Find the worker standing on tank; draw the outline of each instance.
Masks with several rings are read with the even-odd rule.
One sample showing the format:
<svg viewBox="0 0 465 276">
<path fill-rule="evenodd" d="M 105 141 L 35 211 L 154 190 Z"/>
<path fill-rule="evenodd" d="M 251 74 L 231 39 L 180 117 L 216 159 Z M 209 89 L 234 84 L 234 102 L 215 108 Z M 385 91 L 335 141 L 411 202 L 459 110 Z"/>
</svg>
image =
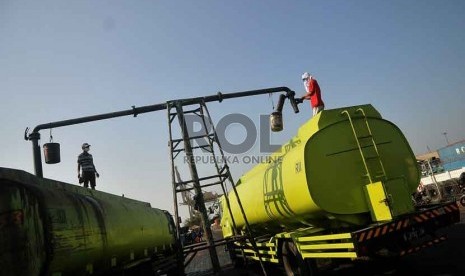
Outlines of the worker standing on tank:
<svg viewBox="0 0 465 276">
<path fill-rule="evenodd" d="M 300 99 L 305 100 L 310 100 L 311 105 L 313 113 L 313 117 L 314 116 L 324 109 L 324 103 L 321 96 L 321 91 L 318 83 L 316 79 L 311 75 L 307 72 L 305 72 L 302 76 L 302 81 L 304 82 L 304 86 L 306 90 L 306 94 Z"/>
<path fill-rule="evenodd" d="M 78 157 L 77 164 L 78 162 L 78 178 L 80 179 L 79 183 L 83 182 L 84 187 L 87 188 L 89 187 L 89 181 L 90 183 L 91 189 L 95 190 L 96 182 L 96 176 L 98 179 L 99 175 L 97 171 L 93 162 L 93 157 L 89 152 L 90 148 L 90 144 L 85 143 L 81 146 L 83 151 Z M 82 174 L 80 173 L 82 168 Z"/>
</svg>

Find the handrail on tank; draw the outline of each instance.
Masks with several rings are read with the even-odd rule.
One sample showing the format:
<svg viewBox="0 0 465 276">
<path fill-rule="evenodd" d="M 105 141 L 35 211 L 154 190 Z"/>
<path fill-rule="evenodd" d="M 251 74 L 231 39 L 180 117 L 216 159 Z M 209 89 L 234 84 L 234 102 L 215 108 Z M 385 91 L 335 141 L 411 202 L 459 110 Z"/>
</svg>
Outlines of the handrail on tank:
<svg viewBox="0 0 465 276">
<path fill-rule="evenodd" d="M 77 118 L 37 125 L 29 135 L 28 132 L 29 128 L 26 128 L 24 136 L 25 140 L 31 140 L 33 149 L 33 158 L 35 171 L 35 175 L 42 178 L 43 174 L 40 148 L 39 144 L 40 136 L 39 130 L 61 127 L 78 124 L 119 117 L 133 115 L 135 118 L 139 114 L 163 110 L 167 109 L 167 103 L 163 103 L 161 104 L 150 105 L 139 107 L 132 106 L 132 109 L 96 115 Z M 263 89 L 229 93 L 224 93 L 218 92 L 217 94 L 203 97 L 179 99 L 168 101 L 171 102 L 182 101 L 184 105 L 195 104 L 201 101 L 208 102 L 216 101 L 221 102 L 226 99 L 252 96 L 282 92 L 286 92 L 286 96 L 290 101 L 295 113 L 299 113 L 298 104 L 302 101 L 295 100 L 295 92 L 287 87 L 275 87 L 273 88 L 267 88 Z"/>
</svg>

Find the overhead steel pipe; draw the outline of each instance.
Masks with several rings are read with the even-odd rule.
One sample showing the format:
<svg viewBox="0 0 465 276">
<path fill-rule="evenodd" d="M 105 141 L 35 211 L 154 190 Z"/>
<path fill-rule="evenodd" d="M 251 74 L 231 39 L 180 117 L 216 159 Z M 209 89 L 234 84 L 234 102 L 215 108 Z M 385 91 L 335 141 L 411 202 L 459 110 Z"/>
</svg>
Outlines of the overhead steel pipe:
<svg viewBox="0 0 465 276">
<path fill-rule="evenodd" d="M 25 139 L 31 141 L 33 146 L 33 155 L 35 174 L 39 177 L 43 177 L 40 147 L 39 145 L 40 135 L 39 131 L 45 129 L 49 129 L 96 121 L 131 115 L 135 117 L 140 114 L 168 109 L 166 103 L 158 104 L 139 107 L 132 106 L 132 109 L 96 115 L 77 118 L 43 124 L 37 125 L 29 135 L 26 127 L 25 135 Z M 283 92 L 286 92 L 286 97 L 290 99 L 295 112 L 298 113 L 299 111 L 297 107 L 298 102 L 294 100 L 295 92 L 287 87 L 276 87 L 263 89 L 229 93 L 224 93 L 218 92 L 217 94 L 203 97 L 180 99 L 169 101 L 170 102 L 181 102 L 185 105 L 193 104 L 197 104 L 201 102 L 211 102 L 216 101 L 221 102 L 226 99 L 254 96 L 258 95 Z"/>
</svg>

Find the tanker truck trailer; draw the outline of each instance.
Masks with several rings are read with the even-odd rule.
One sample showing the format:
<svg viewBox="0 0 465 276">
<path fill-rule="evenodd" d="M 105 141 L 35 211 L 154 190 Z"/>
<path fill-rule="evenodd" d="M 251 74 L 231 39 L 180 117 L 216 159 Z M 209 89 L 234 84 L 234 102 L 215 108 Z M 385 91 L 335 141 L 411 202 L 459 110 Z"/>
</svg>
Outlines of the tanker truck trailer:
<svg viewBox="0 0 465 276">
<path fill-rule="evenodd" d="M 229 239 L 230 253 L 235 260 L 259 260 L 283 265 L 288 275 L 314 275 L 320 263 L 348 261 L 371 260 L 386 257 L 399 257 L 442 241 L 445 237 L 437 235 L 437 230 L 458 222 L 461 217 L 456 202 L 445 203 L 425 209 L 416 209 L 411 197 L 421 180 L 415 157 L 405 137 L 396 125 L 382 118 L 378 111 L 369 104 L 322 111 L 300 127 L 297 134 L 278 150 L 269 156 L 268 161 L 257 165 L 241 177 L 236 184 L 236 190 L 256 245 L 247 240 L 246 224 L 234 192 L 221 198 L 222 214 L 221 224 L 224 237 Z"/>
<path fill-rule="evenodd" d="M 42 275 L 64 276 L 69 275 L 131 275 L 135 273 L 142 275 L 154 275 L 161 273 L 172 275 L 183 275 L 182 254 L 177 242 L 174 223 L 170 214 L 166 211 L 150 207 L 150 203 L 142 202 L 49 179 L 40 178 L 23 171 L 5 168 L 0 168 L 0 275 L 16 276 L 21 275 L 33 276 Z"/>
</svg>

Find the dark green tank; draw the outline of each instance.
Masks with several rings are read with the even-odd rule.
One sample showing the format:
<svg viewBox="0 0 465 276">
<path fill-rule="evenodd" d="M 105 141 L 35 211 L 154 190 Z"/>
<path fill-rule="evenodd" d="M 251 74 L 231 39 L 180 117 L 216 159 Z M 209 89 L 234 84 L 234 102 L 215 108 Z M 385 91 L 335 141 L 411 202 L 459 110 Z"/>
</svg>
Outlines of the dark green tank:
<svg viewBox="0 0 465 276">
<path fill-rule="evenodd" d="M 138 201 L 53 180 L 40 178 L 23 171 L 4 168 L 0 168 L 0 267 L 10 275 L 97 275 L 115 271 L 119 271 L 146 263 L 160 262 L 176 264 L 177 253 L 175 228 L 171 215 L 166 211 L 150 207 L 149 203 Z"/>
</svg>

